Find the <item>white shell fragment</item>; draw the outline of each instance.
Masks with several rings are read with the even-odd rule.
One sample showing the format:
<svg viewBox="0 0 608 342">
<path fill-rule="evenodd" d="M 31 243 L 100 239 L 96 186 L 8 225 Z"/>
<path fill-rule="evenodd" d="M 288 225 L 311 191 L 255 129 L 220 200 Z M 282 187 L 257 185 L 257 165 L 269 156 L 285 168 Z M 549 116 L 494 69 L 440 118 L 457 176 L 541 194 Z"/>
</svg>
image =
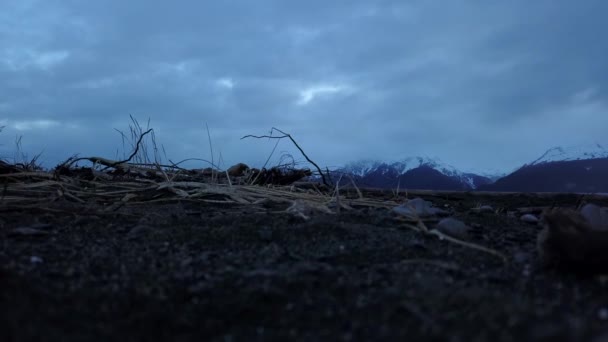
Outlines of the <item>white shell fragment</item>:
<svg viewBox="0 0 608 342">
<path fill-rule="evenodd" d="M 432 203 L 424 200 L 420 198 L 416 198 L 409 200 L 405 203 L 391 209 L 396 213 L 410 218 L 422 217 L 426 217 L 438 215 L 446 215 L 449 213 L 444 210 L 439 208 L 433 207 Z"/>
<path fill-rule="evenodd" d="M 494 208 L 492 206 L 488 205 L 483 205 L 479 207 L 479 211 L 483 213 L 484 212 L 490 212 L 488 213 L 494 212 Z"/>
<path fill-rule="evenodd" d="M 299 217 L 305 220 L 309 220 L 311 216 L 315 213 L 336 214 L 329 209 L 326 205 L 319 203 L 298 199 L 292 202 L 292 205 L 285 211 Z"/>
<path fill-rule="evenodd" d="M 38 264 L 43 263 L 43 259 L 37 256 L 30 256 L 30 263 L 34 264 Z"/>
</svg>

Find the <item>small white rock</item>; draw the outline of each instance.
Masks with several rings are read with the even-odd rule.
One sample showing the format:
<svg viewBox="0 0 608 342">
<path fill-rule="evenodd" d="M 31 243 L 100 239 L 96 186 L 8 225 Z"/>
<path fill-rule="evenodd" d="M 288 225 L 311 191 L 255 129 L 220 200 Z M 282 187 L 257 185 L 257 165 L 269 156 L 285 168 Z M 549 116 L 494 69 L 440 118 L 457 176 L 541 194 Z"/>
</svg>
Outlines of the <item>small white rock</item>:
<svg viewBox="0 0 608 342">
<path fill-rule="evenodd" d="M 520 217 L 520 219 L 521 221 L 529 223 L 538 223 L 539 221 L 539 220 L 535 215 L 531 214 L 525 214 Z"/>
<path fill-rule="evenodd" d="M 459 239 L 466 239 L 468 235 L 468 232 L 471 228 L 463 222 L 454 218 L 449 217 L 443 219 L 437 223 L 435 229 L 449 236 Z"/>
</svg>

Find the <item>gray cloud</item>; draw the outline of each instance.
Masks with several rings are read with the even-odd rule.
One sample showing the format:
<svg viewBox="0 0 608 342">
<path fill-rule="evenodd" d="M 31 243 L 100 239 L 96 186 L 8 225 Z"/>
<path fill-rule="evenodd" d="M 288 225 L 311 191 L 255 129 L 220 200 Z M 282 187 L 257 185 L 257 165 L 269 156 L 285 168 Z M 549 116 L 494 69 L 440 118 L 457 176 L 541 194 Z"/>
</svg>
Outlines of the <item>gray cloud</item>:
<svg viewBox="0 0 608 342">
<path fill-rule="evenodd" d="M 608 4 L 602 1 L 501 1 L 451 0 L 439 2 L 417 1 L 324 2 L 246 1 L 155 3 L 140 0 L 92 2 L 69 0 L 5 0 L 0 7 L 0 124 L 8 126 L 0 136 L 0 155 L 11 155 L 11 139 L 16 135 L 24 135 L 24 146 L 34 153 L 43 149 L 49 165 L 76 152 L 86 155 L 97 153 L 114 154 L 121 143 L 113 128 L 127 129 L 130 114 L 144 122 L 149 118 L 172 159 L 209 156 L 205 125 L 209 124 L 216 148 L 227 162 L 262 163 L 273 146 L 273 141 L 239 140 L 245 134 L 264 134 L 274 125 L 292 133 L 311 155 L 322 164 L 337 165 L 358 158 L 394 159 L 421 154 L 439 157 L 461 168 L 511 169 L 532 159 L 554 144 L 605 143 L 608 78 L 607 41 L 602 37 L 608 27 L 602 15 L 608 11 Z M 280 150 L 298 155 L 285 141 Z"/>
</svg>

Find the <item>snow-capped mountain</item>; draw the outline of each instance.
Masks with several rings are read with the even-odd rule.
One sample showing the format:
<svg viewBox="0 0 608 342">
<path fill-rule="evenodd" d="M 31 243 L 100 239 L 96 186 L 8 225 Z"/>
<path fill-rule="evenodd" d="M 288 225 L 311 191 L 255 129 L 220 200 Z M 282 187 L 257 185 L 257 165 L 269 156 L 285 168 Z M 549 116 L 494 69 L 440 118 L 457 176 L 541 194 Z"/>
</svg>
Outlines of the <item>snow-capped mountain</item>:
<svg viewBox="0 0 608 342">
<path fill-rule="evenodd" d="M 361 185 L 366 186 L 384 188 L 392 188 L 399 186 L 414 189 L 449 190 L 469 190 L 476 189 L 479 185 L 491 182 L 490 178 L 467 172 L 463 172 L 448 164 L 441 162 L 438 158 L 420 157 L 409 157 L 397 161 L 385 162 L 374 160 L 363 160 L 352 162 L 337 170 L 336 174 L 349 174 L 355 177 Z"/>
<path fill-rule="evenodd" d="M 591 145 L 581 145 L 565 147 L 553 147 L 548 150 L 537 159 L 527 165 L 527 166 L 560 161 L 566 161 L 583 160 L 603 158 L 608 158 L 608 150 L 598 143 Z"/>
<path fill-rule="evenodd" d="M 468 191 L 472 190 L 489 191 L 538 192 L 586 192 L 601 193 L 608 192 L 608 150 L 599 144 L 568 147 L 553 147 L 532 162 L 528 163 L 508 174 L 500 174 L 500 172 L 464 172 L 435 158 L 423 157 L 412 157 L 394 161 L 362 160 L 350 163 L 334 171 L 332 179 L 336 181 L 344 174 L 350 174 L 359 186 L 379 188 L 395 188 Z"/>
<path fill-rule="evenodd" d="M 377 168 L 383 163 L 379 161 L 366 159 L 367 160 L 362 160 L 350 163 L 338 169 L 337 171 L 347 172 L 355 176 L 362 176 L 377 169 Z"/>
<path fill-rule="evenodd" d="M 439 171 L 444 174 L 451 176 L 461 174 L 455 167 L 441 162 L 438 158 L 422 157 L 408 157 L 398 161 L 384 162 L 376 160 L 364 160 L 353 162 L 347 164 L 339 170 L 351 173 L 352 175 L 363 176 L 368 173 L 380 170 L 384 170 L 385 172 L 394 171 L 399 174 L 403 174 L 410 170 L 426 165 L 431 167 Z"/>
<path fill-rule="evenodd" d="M 524 165 L 515 171 L 491 184 L 481 186 L 479 190 L 496 191 L 537 192 L 567 192 L 600 193 L 608 192 L 608 152 L 601 144 L 567 147 L 555 147 L 548 150 L 535 160 Z"/>
</svg>

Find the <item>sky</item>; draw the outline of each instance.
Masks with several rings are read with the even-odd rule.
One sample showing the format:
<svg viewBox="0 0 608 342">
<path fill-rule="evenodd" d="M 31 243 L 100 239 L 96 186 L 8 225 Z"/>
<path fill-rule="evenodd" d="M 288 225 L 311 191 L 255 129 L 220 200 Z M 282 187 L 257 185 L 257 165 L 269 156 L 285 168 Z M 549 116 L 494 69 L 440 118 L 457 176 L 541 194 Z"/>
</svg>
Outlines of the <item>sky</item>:
<svg viewBox="0 0 608 342">
<path fill-rule="evenodd" d="M 158 1 L 0 0 L 0 127 L 0 157 L 14 159 L 17 150 L 14 142 L 21 136 L 21 149 L 29 158 L 41 152 L 40 161 L 50 167 L 74 154 L 118 158 L 130 153 L 118 131 L 128 133 L 132 115 L 145 129 L 149 123 L 166 158 L 175 162 L 187 158 L 221 161 L 222 168 L 241 161 L 259 167 L 271 156 L 270 164 L 292 159 L 305 168 L 304 159 L 288 140 L 241 138 L 246 135 L 268 135 L 273 126 L 291 135 L 314 162 L 331 168 L 362 159 L 398 160 L 415 155 L 436 158 L 460 169 L 508 171 L 537 158 L 550 147 L 608 143 L 608 39 L 604 38 L 608 28 L 608 1 L 597 0 L 484 0 L 290 1 L 286 0 Z M 207 167 L 203 161 L 192 161 L 189 167 Z"/>
</svg>

